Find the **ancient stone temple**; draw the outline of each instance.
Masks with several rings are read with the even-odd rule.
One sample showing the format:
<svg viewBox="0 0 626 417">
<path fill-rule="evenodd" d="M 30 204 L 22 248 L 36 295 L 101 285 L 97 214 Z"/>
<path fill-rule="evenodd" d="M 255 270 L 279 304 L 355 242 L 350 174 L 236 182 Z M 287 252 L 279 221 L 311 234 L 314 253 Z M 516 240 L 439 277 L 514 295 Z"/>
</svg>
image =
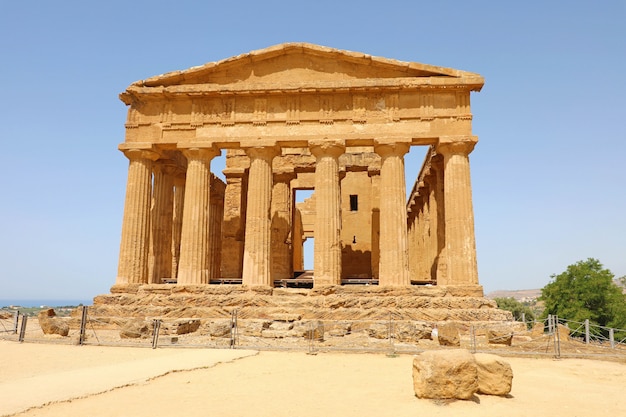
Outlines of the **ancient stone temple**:
<svg viewBox="0 0 626 417">
<path fill-rule="evenodd" d="M 94 308 L 107 316 L 106 307 L 150 299 L 143 310 L 146 316 L 164 316 L 176 308 L 195 308 L 189 315 L 220 318 L 232 308 L 250 309 L 249 317 L 297 312 L 301 317 L 369 317 L 379 310 L 376 306 L 393 307 L 403 318 L 419 320 L 493 320 L 499 312 L 483 296 L 477 273 L 469 157 L 478 139 L 472 133 L 471 92 L 480 91 L 484 78 L 474 73 L 411 62 L 404 62 L 302 43 L 288 43 L 132 83 L 119 97 L 128 107 L 125 141 L 119 147 L 129 161 L 118 273 L 110 294 L 95 298 Z M 427 147 L 424 163 L 409 196 L 406 192 L 404 157 L 415 146 Z M 314 238 L 314 271 L 303 274 L 303 241 Z M 437 315 L 432 300 L 444 299 L 457 314 Z M 223 154 L 226 158 L 224 173 L 211 173 L 211 161 Z M 314 190 L 305 202 L 295 203 L 297 190 Z M 346 301 L 344 310 L 333 308 L 332 297 Z"/>
</svg>

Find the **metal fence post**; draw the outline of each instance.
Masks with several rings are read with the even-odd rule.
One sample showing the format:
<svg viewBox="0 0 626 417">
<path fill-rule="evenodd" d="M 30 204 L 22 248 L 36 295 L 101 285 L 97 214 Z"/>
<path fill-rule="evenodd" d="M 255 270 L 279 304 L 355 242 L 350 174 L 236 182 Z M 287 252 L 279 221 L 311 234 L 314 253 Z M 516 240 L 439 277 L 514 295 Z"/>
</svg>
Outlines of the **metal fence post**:
<svg viewBox="0 0 626 417">
<path fill-rule="evenodd" d="M 588 344 L 589 344 L 590 340 L 590 332 L 589 319 L 585 319 L 584 325 L 585 327 L 585 343 Z"/>
<path fill-rule="evenodd" d="M 231 316 L 230 347 L 232 349 L 236 348 L 235 347 L 237 335 L 237 311 L 236 309 L 231 312 Z"/>
<path fill-rule="evenodd" d="M 27 324 L 27 318 L 29 318 L 25 315 L 22 315 L 22 321 L 21 325 L 20 332 L 18 339 L 19 342 L 23 342 L 24 340 Z"/>
<path fill-rule="evenodd" d="M 609 331 L 609 336 L 611 349 L 615 349 L 614 333 L 614 329 L 612 328 L 610 328 Z"/>
<path fill-rule="evenodd" d="M 526 317 L 524 312 L 522 312 L 521 315 L 521 320 L 525 325 L 526 323 Z"/>
<path fill-rule="evenodd" d="M 560 358 L 560 334 L 558 326 L 559 324 L 558 320 L 558 316 L 554 315 L 553 318 L 553 322 L 555 339 L 555 356 L 557 359 Z"/>
<path fill-rule="evenodd" d="M 152 349 L 156 349 L 158 345 L 158 340 L 160 327 L 161 321 L 160 319 L 154 319 L 153 322 L 153 332 Z"/>
<path fill-rule="evenodd" d="M 87 318 L 87 306 L 82 306 L 81 319 L 80 327 L 79 340 L 79 345 L 83 345 L 85 340 L 85 333 Z"/>
<path fill-rule="evenodd" d="M 13 333 L 16 334 L 17 334 L 18 330 L 19 318 L 20 314 L 19 310 L 15 312 L 14 323 L 14 329 Z"/>
</svg>

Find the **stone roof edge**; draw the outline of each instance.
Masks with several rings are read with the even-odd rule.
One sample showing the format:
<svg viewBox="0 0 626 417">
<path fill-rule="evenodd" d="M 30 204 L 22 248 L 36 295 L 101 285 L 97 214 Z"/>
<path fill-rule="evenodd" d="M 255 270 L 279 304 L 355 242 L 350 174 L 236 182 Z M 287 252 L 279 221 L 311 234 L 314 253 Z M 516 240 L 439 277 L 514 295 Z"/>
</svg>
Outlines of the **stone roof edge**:
<svg viewBox="0 0 626 417">
<path fill-rule="evenodd" d="M 401 61 L 393 59 L 374 56 L 368 54 L 332 48 L 309 43 L 298 42 L 300 43 L 284 43 L 238 55 L 218 61 L 212 62 L 182 70 L 173 71 L 134 82 L 130 86 L 147 87 L 161 85 L 165 82 L 169 84 L 184 81 L 187 76 L 193 77 L 202 72 L 225 65 L 248 59 L 252 60 L 259 59 L 266 59 L 286 53 L 300 53 L 306 51 L 310 53 L 321 55 L 332 55 L 341 56 L 347 59 L 361 62 L 369 60 L 371 64 L 384 66 L 403 67 L 408 71 L 413 70 L 433 73 L 433 76 L 448 76 L 457 78 L 468 77 L 481 77 L 479 74 L 455 69 L 414 62 Z"/>
</svg>

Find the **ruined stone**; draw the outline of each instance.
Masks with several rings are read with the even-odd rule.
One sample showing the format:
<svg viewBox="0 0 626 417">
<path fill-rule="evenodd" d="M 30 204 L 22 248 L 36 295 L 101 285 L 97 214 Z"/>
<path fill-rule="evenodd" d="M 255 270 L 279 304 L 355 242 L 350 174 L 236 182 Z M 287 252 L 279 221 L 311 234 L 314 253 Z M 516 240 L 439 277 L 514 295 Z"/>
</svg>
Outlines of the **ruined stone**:
<svg viewBox="0 0 626 417">
<path fill-rule="evenodd" d="M 513 337 L 513 333 L 509 327 L 505 326 L 492 326 L 487 329 L 487 335 L 488 343 L 493 344 L 499 344 L 509 346 L 511 346 L 512 341 Z"/>
<path fill-rule="evenodd" d="M 230 320 L 217 320 L 209 323 L 208 326 L 208 334 L 212 337 L 229 337 L 231 333 L 231 328 L 232 328 Z"/>
<path fill-rule="evenodd" d="M 397 340 L 401 342 L 416 342 L 420 340 L 427 339 L 431 339 L 432 327 L 426 324 L 422 323 L 398 323 L 394 325 L 394 335 Z"/>
<path fill-rule="evenodd" d="M 413 378 L 415 395 L 419 398 L 440 399 L 457 399 L 466 400 L 471 398 L 478 390 L 478 375 L 476 363 L 473 355 L 468 350 L 443 350 L 439 351 L 426 351 L 416 356 L 413 361 Z"/>
<path fill-rule="evenodd" d="M 502 396 L 508 395 L 512 388 L 513 373 L 510 364 L 505 361 L 500 357 L 496 355 L 481 353 L 476 353 L 474 356 L 476 363 L 478 375 L 478 392 L 482 394 Z"/>
<path fill-rule="evenodd" d="M 131 338 L 133 339 L 138 338 L 145 338 L 149 336 L 150 332 L 150 328 L 147 322 L 143 320 L 139 319 L 135 319 L 127 321 L 120 331 L 120 338 Z"/>
<path fill-rule="evenodd" d="M 184 319 L 176 322 L 176 334 L 180 335 L 185 334 L 196 332 L 199 328 L 202 322 L 198 319 Z"/>
<path fill-rule="evenodd" d="M 68 336 L 69 332 L 69 326 L 63 319 L 56 317 L 56 312 L 52 309 L 44 309 L 38 313 L 38 320 L 44 334 L 54 334 L 62 336 Z"/>
<path fill-rule="evenodd" d="M 460 336 L 458 326 L 458 324 L 454 323 L 440 323 L 437 328 L 437 336 L 439 344 L 443 346 L 449 346 L 460 347 Z"/>
<path fill-rule="evenodd" d="M 389 324 L 377 323 L 372 323 L 367 330 L 369 336 L 378 339 L 388 339 L 390 336 L 390 329 Z"/>
<path fill-rule="evenodd" d="M 328 325 L 327 329 L 328 335 L 335 337 L 342 337 L 346 335 L 351 333 L 351 328 L 352 326 L 350 322 L 333 322 Z"/>
</svg>

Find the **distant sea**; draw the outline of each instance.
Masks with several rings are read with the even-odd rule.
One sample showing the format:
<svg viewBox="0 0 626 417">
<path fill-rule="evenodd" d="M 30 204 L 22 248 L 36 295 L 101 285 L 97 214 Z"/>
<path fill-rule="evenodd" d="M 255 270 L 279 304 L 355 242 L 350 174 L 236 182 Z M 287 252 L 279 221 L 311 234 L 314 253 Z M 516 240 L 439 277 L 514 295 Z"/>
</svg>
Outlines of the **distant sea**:
<svg viewBox="0 0 626 417">
<path fill-rule="evenodd" d="M 30 307 L 39 307 L 43 306 L 50 307 L 73 306 L 84 305 L 92 305 L 93 303 L 91 299 L 21 299 L 0 299 L 0 308 L 5 307 L 11 306 Z"/>
</svg>

